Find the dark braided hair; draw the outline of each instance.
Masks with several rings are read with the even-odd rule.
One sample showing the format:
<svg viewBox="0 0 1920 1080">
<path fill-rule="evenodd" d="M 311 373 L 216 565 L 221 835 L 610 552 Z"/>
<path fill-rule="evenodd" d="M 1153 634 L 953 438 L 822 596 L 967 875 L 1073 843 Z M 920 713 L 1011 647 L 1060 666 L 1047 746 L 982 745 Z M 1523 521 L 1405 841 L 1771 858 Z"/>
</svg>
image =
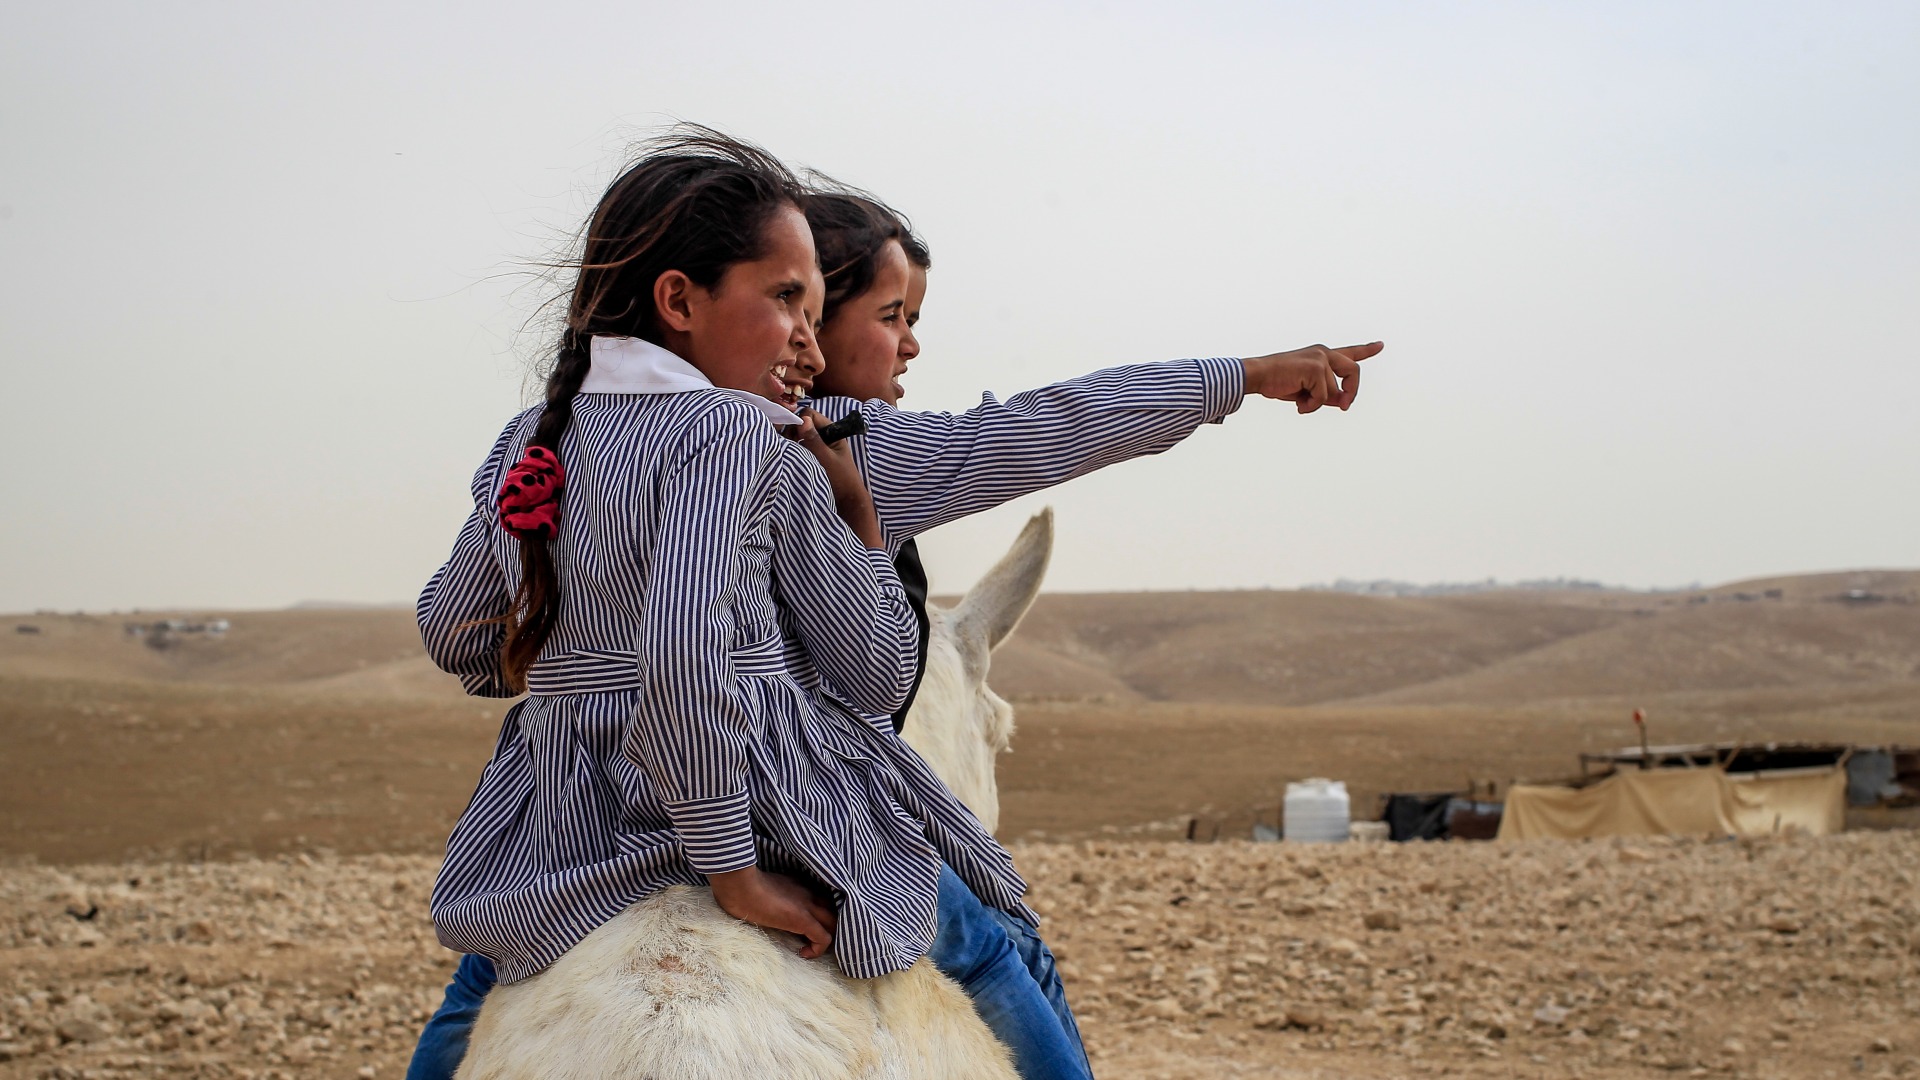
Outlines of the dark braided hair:
<svg viewBox="0 0 1920 1080">
<path fill-rule="evenodd" d="M 807 193 L 793 173 L 763 149 L 698 125 L 682 125 L 652 142 L 609 186 L 591 215 L 582 240 L 578 272 L 553 366 L 546 377 L 545 406 L 529 443 L 559 454 L 576 396 L 590 368 L 590 341 L 593 336 L 637 337 L 659 344 L 663 342 L 654 297 L 654 284 L 663 273 L 677 269 L 701 287 L 713 288 L 731 266 L 764 256 L 766 226 L 782 207 L 802 208 Z M 521 578 L 508 613 L 498 620 L 507 628 L 500 658 L 507 683 L 520 690 L 559 618 L 560 594 L 556 568 L 547 539 L 520 537 Z"/>
<path fill-rule="evenodd" d="M 842 304 L 865 293 L 871 287 L 880 267 L 880 258 L 888 242 L 899 242 L 910 263 L 924 270 L 932 268 L 930 252 L 903 215 L 867 193 L 815 173 L 808 177 L 813 186 L 804 209 L 814 237 L 825 284 L 822 319 L 829 322 Z"/>
</svg>

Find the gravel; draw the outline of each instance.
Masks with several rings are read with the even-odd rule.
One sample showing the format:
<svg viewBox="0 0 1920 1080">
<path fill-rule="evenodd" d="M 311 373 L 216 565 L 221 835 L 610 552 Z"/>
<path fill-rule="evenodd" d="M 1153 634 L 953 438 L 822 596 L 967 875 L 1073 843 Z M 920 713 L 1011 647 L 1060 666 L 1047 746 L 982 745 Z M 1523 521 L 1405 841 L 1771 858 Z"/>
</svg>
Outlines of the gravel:
<svg viewBox="0 0 1920 1080">
<path fill-rule="evenodd" d="M 1245 1076 L 1920 1076 L 1920 832 L 1865 833 L 1734 842 L 1652 839 L 1524 844 L 1335 845 L 1095 843 L 1016 846 L 1103 1080 Z M 425 907 L 435 860 L 400 856 L 298 858 L 231 863 L 0 867 L 0 1077 L 398 1077 L 455 959 L 434 942 Z"/>
</svg>

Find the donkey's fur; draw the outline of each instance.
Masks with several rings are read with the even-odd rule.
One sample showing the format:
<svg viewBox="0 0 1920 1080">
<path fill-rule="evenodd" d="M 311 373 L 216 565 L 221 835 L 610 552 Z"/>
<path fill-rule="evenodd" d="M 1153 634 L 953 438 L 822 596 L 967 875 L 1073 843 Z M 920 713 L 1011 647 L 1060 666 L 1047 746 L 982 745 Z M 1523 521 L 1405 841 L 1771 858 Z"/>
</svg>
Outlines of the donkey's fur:
<svg viewBox="0 0 1920 1080">
<path fill-rule="evenodd" d="M 995 758 L 1008 749 L 1014 730 L 1013 709 L 985 684 L 992 651 L 1012 633 L 1036 597 L 1047 570 L 1053 539 L 1053 516 L 1049 508 L 1032 518 L 1004 557 L 951 609 L 930 608 L 927 669 L 903 736 L 988 830 L 997 831 L 999 812 Z"/>
</svg>

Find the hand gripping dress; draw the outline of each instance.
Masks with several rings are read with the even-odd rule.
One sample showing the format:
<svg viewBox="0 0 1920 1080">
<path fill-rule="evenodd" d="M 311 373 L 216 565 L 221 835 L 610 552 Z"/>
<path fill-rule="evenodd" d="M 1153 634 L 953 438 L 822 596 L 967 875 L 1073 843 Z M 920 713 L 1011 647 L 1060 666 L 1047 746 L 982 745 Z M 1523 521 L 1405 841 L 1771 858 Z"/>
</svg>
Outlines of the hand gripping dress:
<svg viewBox="0 0 1920 1080">
<path fill-rule="evenodd" d="M 904 697 L 915 667 L 916 623 L 887 555 L 863 548 L 835 513 L 824 472 L 804 449 L 777 434 L 761 411 L 724 391 L 579 395 L 559 453 L 567 471 L 560 534 L 551 545 L 561 586 L 559 621 L 528 677 L 529 695 L 508 712 L 495 751 L 451 837 L 431 905 L 441 943 L 492 958 L 504 983 L 535 975 L 611 916 L 658 890 L 753 864 L 810 878 L 827 889 L 839 914 L 833 953 L 846 974 L 868 978 L 906 967 L 927 951 L 935 930 L 937 883 L 942 859 L 987 903 L 1035 924 L 1010 857 L 907 745 L 848 711 L 886 716 Z M 519 459 L 541 413 L 536 406 L 510 423 L 473 479 L 474 509 L 448 561 L 425 587 L 416 611 L 429 654 L 477 696 L 511 696 L 497 662 L 502 629 L 471 624 L 504 613 L 520 576 L 518 541 L 497 522 L 497 492 L 506 470 Z"/>
</svg>

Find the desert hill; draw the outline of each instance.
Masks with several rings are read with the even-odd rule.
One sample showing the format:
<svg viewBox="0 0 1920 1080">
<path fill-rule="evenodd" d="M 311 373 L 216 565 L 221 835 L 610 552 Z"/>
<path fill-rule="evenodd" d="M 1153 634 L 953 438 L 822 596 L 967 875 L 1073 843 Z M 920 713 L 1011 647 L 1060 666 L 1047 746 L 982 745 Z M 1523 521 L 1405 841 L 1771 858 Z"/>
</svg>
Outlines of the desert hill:
<svg viewBox="0 0 1920 1080">
<path fill-rule="evenodd" d="M 1439 598 L 1392 598 L 1309 591 L 1045 595 L 995 661 L 994 684 L 1003 695 L 1041 699 L 1107 696 L 1117 700 L 1293 705 L 1380 701 L 1407 704 L 1511 704 L 1567 698 L 1920 679 L 1920 572 L 1864 572 L 1744 582 L 1692 593 L 1502 592 Z"/>
<path fill-rule="evenodd" d="M 1045 594 L 994 662 L 994 688 L 1012 700 L 1102 700 L 1264 705 L 1321 705 L 1352 701 L 1422 704 L 1495 704 L 1653 692 L 1714 691 L 1920 678 L 1920 571 L 1876 571 L 1755 580 L 1684 593 L 1647 594 L 1618 591 L 1494 592 L 1434 598 L 1384 597 L 1303 591 Z M 4 621 L 39 631 L 0 636 L 0 676 L 94 680 L 394 689 L 437 695 L 453 684 L 422 656 L 411 611 L 399 607 L 200 613 L 166 612 L 116 616 L 6 616 Z M 225 619 L 232 627 L 225 635 L 179 634 L 163 647 L 139 648 L 125 628 L 181 617 Z"/>
<path fill-rule="evenodd" d="M 423 654 L 411 610 L 399 608 L 217 612 L 144 612 L 122 615 L 6 616 L 0 626 L 13 632 L 0 636 L 0 677 L 222 684 L 254 686 L 288 684 L 345 676 L 390 665 L 415 663 L 432 670 Z M 170 619 L 225 620 L 231 627 L 219 635 L 200 632 L 169 634 L 163 644 L 127 632 L 129 627 L 144 628 Z"/>
<path fill-rule="evenodd" d="M 1020 709 L 1015 753 L 1002 760 L 1005 832 L 1011 836 L 1166 830 L 1196 815 L 1234 831 L 1274 806 L 1286 780 L 1321 774 L 1347 779 L 1361 805 L 1376 792 L 1565 773 L 1577 751 L 1627 742 L 1625 715 L 1635 704 L 1651 708 L 1661 740 L 1816 737 L 1920 742 L 1920 571 L 1880 571 L 1768 579 L 1665 595 L 1579 590 L 1403 597 L 1284 591 L 1046 595 L 995 658 L 991 683 Z M 434 850 L 461 807 L 496 734 L 505 703 L 468 698 L 423 658 L 408 609 L 374 609 L 6 616 L 0 628 L 0 852 L 52 860 L 327 847 L 344 852 Z M 168 618 L 227 622 L 223 632 L 128 633 Z"/>
</svg>

